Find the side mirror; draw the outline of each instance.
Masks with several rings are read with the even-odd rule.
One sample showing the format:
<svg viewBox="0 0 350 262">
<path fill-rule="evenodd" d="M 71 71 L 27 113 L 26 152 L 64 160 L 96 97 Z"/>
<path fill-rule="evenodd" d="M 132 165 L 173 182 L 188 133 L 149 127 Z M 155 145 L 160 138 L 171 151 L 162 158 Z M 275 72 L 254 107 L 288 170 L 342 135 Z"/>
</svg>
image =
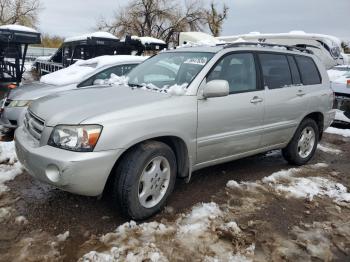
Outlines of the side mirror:
<svg viewBox="0 0 350 262">
<path fill-rule="evenodd" d="M 101 79 L 96 79 L 93 81 L 93 85 L 104 85 L 105 84 L 105 80 Z"/>
<path fill-rule="evenodd" d="M 229 83 L 225 80 L 213 80 L 205 84 L 205 86 L 203 92 L 203 96 L 204 98 L 219 97 L 228 96 L 229 94 Z"/>
</svg>

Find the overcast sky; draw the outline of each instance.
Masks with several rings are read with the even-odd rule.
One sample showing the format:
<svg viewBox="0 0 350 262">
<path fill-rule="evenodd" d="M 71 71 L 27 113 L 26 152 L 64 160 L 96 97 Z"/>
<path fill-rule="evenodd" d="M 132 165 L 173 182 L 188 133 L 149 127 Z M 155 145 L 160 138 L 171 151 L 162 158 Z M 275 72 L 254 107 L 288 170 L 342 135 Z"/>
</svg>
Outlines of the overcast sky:
<svg viewBox="0 0 350 262">
<path fill-rule="evenodd" d="M 256 31 L 263 33 L 288 32 L 292 30 L 301 30 L 312 33 L 321 33 L 334 35 L 346 40 L 350 40 L 350 26 L 349 22 L 350 0 L 295 0 L 291 1 L 283 0 L 231 0 L 221 1 L 217 0 L 216 3 L 226 2 L 230 9 L 228 18 L 225 23 L 222 35 L 229 35 L 245 33 Z M 66 37 L 93 31 L 95 25 L 99 17 L 103 16 L 109 18 L 113 16 L 113 12 L 125 4 L 128 0 L 121 1 L 117 0 L 46 0 L 42 1 L 45 7 L 40 14 L 40 31 L 47 33 L 54 34 Z"/>
</svg>

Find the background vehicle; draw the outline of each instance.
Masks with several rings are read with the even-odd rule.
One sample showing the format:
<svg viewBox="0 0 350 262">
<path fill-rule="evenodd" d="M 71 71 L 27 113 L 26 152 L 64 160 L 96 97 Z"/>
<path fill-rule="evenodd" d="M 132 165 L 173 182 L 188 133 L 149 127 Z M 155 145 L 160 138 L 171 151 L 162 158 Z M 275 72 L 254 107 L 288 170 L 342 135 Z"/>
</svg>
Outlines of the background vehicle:
<svg viewBox="0 0 350 262">
<path fill-rule="evenodd" d="M 16 130 L 16 151 L 19 159 L 31 175 L 44 182 L 67 191 L 84 195 L 97 196 L 110 187 L 115 204 L 121 207 L 123 213 L 135 219 L 143 219 L 152 215 L 160 210 L 173 190 L 176 176 L 189 180 L 194 170 L 275 149 L 282 149 L 283 155 L 290 164 L 303 165 L 311 159 L 324 130 L 330 125 L 334 118 L 333 95 L 326 70 L 320 61 L 304 49 L 282 46 L 277 49 L 266 44 L 238 43 L 209 47 L 179 48 L 161 53 L 149 59 L 128 73 L 128 87 L 117 82 L 118 87 L 93 88 L 56 94 L 38 100 L 31 104 L 23 126 Z"/>
<path fill-rule="evenodd" d="M 330 78 L 332 88 L 335 93 L 335 108 L 338 109 L 335 119 L 335 123 L 350 124 L 350 65 L 345 65 L 341 66 L 337 66 L 327 71 Z"/>
<path fill-rule="evenodd" d="M 180 32 L 179 43 L 181 45 L 186 42 L 191 43 L 212 43 L 216 44 L 221 41 L 221 43 L 240 42 L 254 42 L 267 43 L 292 46 L 309 49 L 322 61 L 327 70 L 337 65 L 349 64 L 349 57 L 345 54 L 341 44 L 341 40 L 334 36 L 320 34 L 306 33 L 302 31 L 292 31 L 288 33 L 263 34 L 258 32 L 253 32 L 246 34 L 230 36 L 224 36 L 216 38 L 199 32 Z"/>
<path fill-rule="evenodd" d="M 229 36 L 219 37 L 218 39 L 225 41 L 234 41 L 238 39 L 242 39 L 246 41 L 251 41 L 264 42 L 288 45 L 306 48 L 312 51 L 323 63 L 327 70 L 337 65 L 349 64 L 349 60 L 343 49 L 341 45 L 341 40 L 334 36 L 319 34 L 310 33 L 306 33 L 302 31 L 292 31 L 288 33 L 263 34 L 256 32 L 235 36 Z"/>
<path fill-rule="evenodd" d="M 14 129 L 22 123 L 29 104 L 34 100 L 47 95 L 68 90 L 101 84 L 113 74 L 121 76 L 126 74 L 137 65 L 145 60 L 148 57 L 140 56 L 118 55 L 120 56 L 102 56 L 84 61 L 80 61 L 66 68 L 47 75 L 43 76 L 39 82 L 21 86 L 11 91 L 8 97 L 3 102 L 4 108 L 1 114 L 0 123 L 2 126 L 2 132 L 3 136 L 6 136 L 6 140 L 12 140 Z"/>
<path fill-rule="evenodd" d="M 29 44 L 41 44 L 41 37 L 39 33 L 33 29 L 27 27 L 16 25 L 4 25 L 0 27 L 0 99 L 7 91 L 7 86 L 12 83 L 18 84 L 22 81 L 22 76 L 25 70 L 25 66 L 24 66 L 27 50 Z"/>
<path fill-rule="evenodd" d="M 35 67 L 41 76 L 42 75 L 56 71 L 69 66 L 80 60 L 87 60 L 96 57 L 106 55 L 140 55 L 149 50 L 161 50 L 167 47 L 166 43 L 158 39 L 141 37 L 133 37 L 127 36 L 125 39 L 121 40 L 109 33 L 105 32 L 97 32 L 89 34 L 67 38 L 55 54 L 50 57 L 40 57 L 35 62 Z"/>
</svg>

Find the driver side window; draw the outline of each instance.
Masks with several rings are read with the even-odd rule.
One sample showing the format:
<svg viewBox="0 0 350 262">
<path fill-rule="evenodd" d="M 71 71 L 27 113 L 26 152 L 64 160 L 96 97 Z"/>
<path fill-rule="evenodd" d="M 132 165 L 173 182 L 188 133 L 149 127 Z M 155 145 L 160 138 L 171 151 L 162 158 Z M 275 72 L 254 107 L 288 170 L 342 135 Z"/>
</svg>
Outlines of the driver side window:
<svg viewBox="0 0 350 262">
<path fill-rule="evenodd" d="M 257 82 L 254 55 L 250 53 L 235 53 L 226 56 L 220 60 L 210 73 L 207 78 L 207 82 L 214 80 L 226 80 L 229 84 L 230 94 L 245 92 L 253 91 L 257 91 Z"/>
</svg>

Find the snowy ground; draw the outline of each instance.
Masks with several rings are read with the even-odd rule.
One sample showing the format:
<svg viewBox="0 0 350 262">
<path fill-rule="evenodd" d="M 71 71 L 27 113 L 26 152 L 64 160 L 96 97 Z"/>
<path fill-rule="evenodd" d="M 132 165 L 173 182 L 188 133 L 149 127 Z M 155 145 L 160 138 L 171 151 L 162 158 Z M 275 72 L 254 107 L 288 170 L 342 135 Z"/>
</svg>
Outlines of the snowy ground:
<svg viewBox="0 0 350 262">
<path fill-rule="evenodd" d="M 333 128 L 328 130 L 318 148 L 315 158 L 305 167 L 291 167 L 283 160 L 279 151 L 274 151 L 261 155 L 205 169 L 196 173 L 190 184 L 179 183 L 165 210 L 160 214 L 149 220 L 141 223 L 126 221 L 109 204 L 108 200 L 100 200 L 72 195 L 52 188 L 30 178 L 22 169 L 15 156 L 13 143 L 0 143 L 0 261 L 202 261 L 329 261 L 333 260 L 346 261 L 350 255 L 350 167 L 349 160 L 350 154 L 350 130 L 341 130 Z"/>
</svg>

